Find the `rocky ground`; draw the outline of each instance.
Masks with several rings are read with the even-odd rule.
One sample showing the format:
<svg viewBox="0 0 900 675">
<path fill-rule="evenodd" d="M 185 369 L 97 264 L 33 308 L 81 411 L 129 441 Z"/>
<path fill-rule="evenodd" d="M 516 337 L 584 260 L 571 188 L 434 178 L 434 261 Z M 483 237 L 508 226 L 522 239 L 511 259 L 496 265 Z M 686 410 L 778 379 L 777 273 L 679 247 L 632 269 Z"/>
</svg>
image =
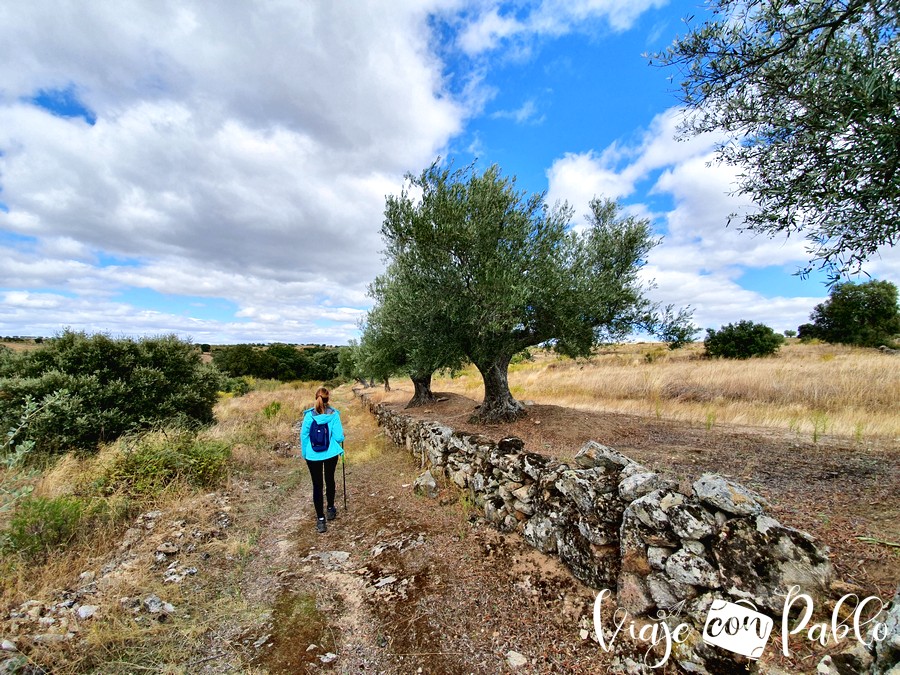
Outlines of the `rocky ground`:
<svg viewBox="0 0 900 675">
<path fill-rule="evenodd" d="M 304 673 L 580 673 L 627 672 L 630 661 L 604 652 L 592 639 L 591 611 L 596 592 L 575 581 L 556 561 L 527 547 L 517 535 L 504 535 L 490 528 L 456 487 L 442 483 L 435 499 L 415 495 L 412 485 L 421 468 L 413 457 L 385 441 L 368 413 L 344 391 L 338 401 L 347 429 L 347 507 L 345 511 L 338 468 L 338 516 L 325 535 L 316 533 L 307 475 L 286 437 L 255 465 L 234 473 L 227 489 L 172 502 L 140 515 L 109 552 L 99 551 L 69 573 L 70 583 L 39 598 L 26 598 L 7 609 L 1 628 L 8 672 Z M 750 430 L 706 430 L 663 421 L 532 406 L 528 420 L 486 431 L 491 436 L 520 435 L 531 449 L 571 457 L 586 438 L 595 438 L 681 481 L 712 469 L 729 475 L 765 494 L 781 522 L 811 531 L 831 545 L 840 575 L 854 587 L 889 599 L 900 577 L 896 548 L 855 539 L 858 535 L 892 543 L 900 539 L 897 496 L 900 491 L 896 448 L 814 447 Z M 475 402 L 450 395 L 447 401 L 417 412 L 462 428 Z M 788 660 L 770 652 L 766 668 L 771 672 L 812 672 L 821 654 L 799 653 Z"/>
</svg>

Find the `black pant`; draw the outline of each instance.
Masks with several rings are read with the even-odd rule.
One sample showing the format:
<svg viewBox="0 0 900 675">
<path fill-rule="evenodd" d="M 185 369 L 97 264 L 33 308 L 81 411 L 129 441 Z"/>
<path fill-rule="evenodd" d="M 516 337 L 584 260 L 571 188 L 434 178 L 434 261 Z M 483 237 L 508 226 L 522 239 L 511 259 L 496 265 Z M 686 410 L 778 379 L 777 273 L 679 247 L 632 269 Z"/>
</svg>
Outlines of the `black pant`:
<svg viewBox="0 0 900 675">
<path fill-rule="evenodd" d="M 324 475 L 324 484 L 328 506 L 333 508 L 335 496 L 335 472 L 339 455 L 323 460 L 306 460 L 311 476 L 313 485 L 313 501 L 318 518 L 326 517 L 323 506 L 323 473 Z"/>
</svg>

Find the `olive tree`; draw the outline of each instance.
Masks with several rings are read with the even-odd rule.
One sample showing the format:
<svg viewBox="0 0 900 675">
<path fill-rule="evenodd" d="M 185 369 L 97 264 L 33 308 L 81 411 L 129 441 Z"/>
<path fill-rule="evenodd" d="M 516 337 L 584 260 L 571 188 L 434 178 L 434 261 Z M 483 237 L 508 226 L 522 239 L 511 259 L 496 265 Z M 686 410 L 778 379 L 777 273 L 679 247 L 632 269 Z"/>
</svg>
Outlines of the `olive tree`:
<svg viewBox="0 0 900 675">
<path fill-rule="evenodd" d="M 680 98 L 689 111 L 681 131 L 689 135 L 718 131 L 727 137 L 718 147 L 718 160 L 740 168 L 738 191 L 751 196 L 760 208 L 744 218 L 745 228 L 768 236 L 802 234 L 807 238 L 810 263 L 802 272 L 808 272 L 817 264 L 830 271 L 834 281 L 844 273 L 858 271 L 881 246 L 894 246 L 900 234 L 900 39 L 900 3 L 893 0 L 710 0 L 711 19 L 693 26 L 666 51 L 650 59 L 679 69 L 682 76 Z"/>
<path fill-rule="evenodd" d="M 377 302 L 368 313 L 363 333 L 361 346 L 363 353 L 371 362 L 370 368 L 380 369 L 376 374 L 407 374 L 413 382 L 414 394 L 406 407 L 415 407 L 433 403 L 437 399 L 431 389 L 431 379 L 436 370 L 461 367 L 464 358 L 454 342 L 434 338 L 445 329 L 440 315 L 434 311 L 436 306 L 421 305 L 416 294 L 402 284 L 407 278 L 390 267 L 386 273 L 378 277 L 370 287 L 369 293 Z"/>
<path fill-rule="evenodd" d="M 484 381 L 485 394 L 476 419 L 483 422 L 512 420 L 525 413 L 522 405 L 512 397 L 508 384 L 508 367 L 513 355 L 535 344 L 552 344 L 557 351 L 572 356 L 587 356 L 595 344 L 623 339 L 634 327 L 658 328 L 658 321 L 638 275 L 648 253 L 655 244 L 648 221 L 622 215 L 616 202 L 594 199 L 585 228 L 571 228 L 572 210 L 566 205 L 548 207 L 542 194 L 529 195 L 516 189 L 515 178 L 504 177 L 496 165 L 479 174 L 472 166 L 455 170 L 434 164 L 417 176 L 409 175 L 400 195 L 388 196 L 382 230 L 392 283 L 385 292 L 390 295 L 394 287 L 402 294 L 404 312 L 422 312 L 426 317 L 421 334 L 450 354 L 462 354 L 476 366 Z"/>
</svg>

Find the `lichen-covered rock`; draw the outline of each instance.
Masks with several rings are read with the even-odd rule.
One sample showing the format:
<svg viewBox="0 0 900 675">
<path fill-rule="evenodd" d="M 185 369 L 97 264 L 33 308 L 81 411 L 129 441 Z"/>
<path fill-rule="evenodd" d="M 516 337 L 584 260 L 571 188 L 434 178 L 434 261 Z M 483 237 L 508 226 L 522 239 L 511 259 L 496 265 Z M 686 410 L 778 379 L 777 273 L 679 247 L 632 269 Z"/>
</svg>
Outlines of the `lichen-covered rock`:
<svg viewBox="0 0 900 675">
<path fill-rule="evenodd" d="M 618 606 L 635 615 L 644 615 L 656 606 L 650 591 L 641 576 L 628 572 L 623 572 L 618 577 L 616 599 Z"/>
<path fill-rule="evenodd" d="M 718 588 L 721 584 L 720 576 L 718 570 L 704 557 L 685 549 L 681 549 L 667 558 L 665 568 L 667 576 L 678 582 L 695 586 L 701 586 L 711 588 Z"/>
<path fill-rule="evenodd" d="M 890 608 L 879 618 L 879 622 L 884 624 L 887 632 L 885 639 L 874 642 L 874 672 L 878 675 L 885 673 L 892 673 L 893 669 L 900 669 L 900 587 L 898 587 Z"/>
<path fill-rule="evenodd" d="M 618 484 L 618 491 L 619 495 L 624 501 L 629 502 L 633 501 L 659 488 L 660 484 L 660 478 L 657 473 L 649 472 L 642 472 L 628 476 Z"/>
<path fill-rule="evenodd" d="M 594 469 L 571 469 L 562 471 L 559 478 L 555 481 L 554 486 L 559 493 L 573 502 L 582 513 L 589 515 L 595 510 L 599 495 L 612 493 L 616 491 L 616 483 L 601 470 Z"/>
<path fill-rule="evenodd" d="M 604 546 L 592 544 L 582 535 L 576 527 L 560 527 L 558 531 L 557 544 L 557 549 L 560 560 L 569 567 L 575 577 L 584 583 L 595 588 L 610 588 L 615 584 L 619 571 L 619 546 L 615 544 Z"/>
<path fill-rule="evenodd" d="M 660 574 L 651 574 L 646 579 L 646 585 L 654 604 L 661 609 L 666 609 L 674 607 L 683 599 L 664 576 Z"/>
<path fill-rule="evenodd" d="M 698 504 L 688 502 L 673 506 L 667 513 L 673 531 L 679 538 L 701 540 L 714 534 L 718 530 L 714 515 Z"/>
<path fill-rule="evenodd" d="M 549 517 L 540 514 L 530 518 L 523 531 L 523 538 L 533 547 L 544 553 L 555 553 L 557 549 L 557 539 L 555 527 Z"/>
<path fill-rule="evenodd" d="M 585 443 L 576 455 L 574 460 L 577 465 L 583 468 L 599 468 L 611 471 L 619 471 L 624 467 L 634 463 L 633 460 L 611 448 L 591 440 Z"/>
<path fill-rule="evenodd" d="M 428 469 L 414 480 L 414 491 L 418 494 L 422 494 L 430 498 L 436 497 L 438 490 L 437 482 L 432 474 L 430 469 Z"/>
<path fill-rule="evenodd" d="M 661 571 L 665 569 L 665 562 L 672 553 L 674 553 L 674 548 L 652 546 L 647 547 L 646 554 L 651 568 L 655 570 Z"/>
<path fill-rule="evenodd" d="M 633 512 L 642 523 L 653 530 L 662 530 L 669 528 L 669 519 L 666 513 L 661 506 L 661 501 L 664 496 L 663 491 L 654 491 L 635 500 L 625 510 Z"/>
<path fill-rule="evenodd" d="M 716 474 L 707 474 L 702 475 L 693 485 L 694 493 L 700 500 L 728 513 L 741 516 L 760 514 L 767 503 L 760 495 L 745 487 Z"/>
<path fill-rule="evenodd" d="M 783 608 L 783 595 L 790 587 L 797 585 L 806 593 L 820 598 L 827 592 L 833 573 L 826 547 L 820 545 L 808 534 L 782 525 L 770 517 L 762 515 L 756 517 L 732 519 L 725 524 L 712 546 L 714 556 L 722 573 L 723 588 L 733 596 L 749 599 L 757 605 L 778 612 Z"/>
</svg>

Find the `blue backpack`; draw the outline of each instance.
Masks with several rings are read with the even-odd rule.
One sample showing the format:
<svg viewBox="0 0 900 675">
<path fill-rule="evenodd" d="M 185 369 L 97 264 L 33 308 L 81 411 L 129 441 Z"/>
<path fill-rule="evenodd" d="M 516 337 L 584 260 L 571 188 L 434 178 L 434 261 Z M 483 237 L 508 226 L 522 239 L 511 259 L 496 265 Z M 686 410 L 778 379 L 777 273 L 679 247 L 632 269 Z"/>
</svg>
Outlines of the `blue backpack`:
<svg viewBox="0 0 900 675">
<path fill-rule="evenodd" d="M 311 447 L 314 452 L 325 452 L 329 449 L 330 443 L 329 427 L 327 423 L 323 424 L 317 423 L 313 414 L 312 421 L 309 430 L 309 434 Z"/>
</svg>

